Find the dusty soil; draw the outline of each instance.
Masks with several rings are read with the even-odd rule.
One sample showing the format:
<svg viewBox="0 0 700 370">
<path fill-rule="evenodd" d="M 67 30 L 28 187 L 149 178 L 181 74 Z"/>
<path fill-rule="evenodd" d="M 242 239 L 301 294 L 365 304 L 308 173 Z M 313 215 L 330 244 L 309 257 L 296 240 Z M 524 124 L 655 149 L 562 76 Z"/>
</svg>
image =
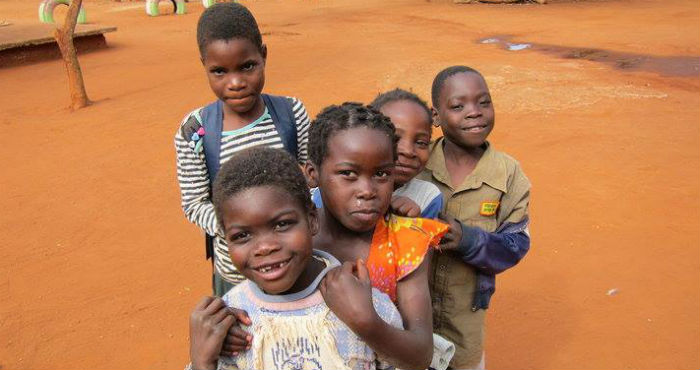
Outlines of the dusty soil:
<svg viewBox="0 0 700 370">
<path fill-rule="evenodd" d="M 700 4 L 695 0 L 629 0 L 554 2 L 548 5 L 455 5 L 448 1 L 371 0 L 259 1 L 246 1 L 260 22 L 269 48 L 266 91 L 300 97 L 313 115 L 326 105 L 346 100 L 369 101 L 378 92 L 398 86 L 410 88 L 427 98 L 433 75 L 445 66 L 464 63 L 483 71 L 493 92 L 498 119 L 491 141 L 520 160 L 532 182 L 532 251 L 519 266 L 501 275 L 488 317 L 487 366 L 494 369 L 565 368 L 697 368 L 700 364 L 700 125 L 700 79 L 697 74 L 675 75 L 637 63 L 604 63 L 584 52 L 565 57 L 534 48 L 511 52 L 476 40 L 501 35 L 540 45 L 610 52 L 609 57 L 632 55 L 658 60 L 682 60 L 686 69 L 700 56 Z M 4 162 L 0 177 L 0 364 L 1 368 L 181 368 L 188 360 L 187 316 L 192 305 L 210 289 L 210 264 L 204 260 L 201 233 L 183 218 L 174 170 L 173 135 L 184 113 L 213 99 L 197 56 L 194 27 L 202 8 L 199 2 L 188 3 L 188 15 L 147 17 L 141 2 L 86 1 L 89 21 L 120 28 L 106 37 L 110 48 L 80 56 L 88 92 L 96 105 L 70 113 L 65 73 L 60 60 L 0 69 L 0 156 Z M 0 20 L 36 20 L 36 1 L 8 0 L 0 1 Z M 172 12 L 164 1 L 162 12 Z"/>
</svg>

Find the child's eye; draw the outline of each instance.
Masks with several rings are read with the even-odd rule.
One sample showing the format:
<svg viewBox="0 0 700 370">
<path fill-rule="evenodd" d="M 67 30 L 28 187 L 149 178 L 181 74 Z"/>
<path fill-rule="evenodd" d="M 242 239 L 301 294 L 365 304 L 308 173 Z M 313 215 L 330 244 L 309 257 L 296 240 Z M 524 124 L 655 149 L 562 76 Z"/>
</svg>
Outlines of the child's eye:
<svg viewBox="0 0 700 370">
<path fill-rule="evenodd" d="M 289 229 L 291 226 L 295 224 L 295 221 L 293 220 L 281 220 L 275 224 L 275 230 L 278 231 L 283 231 Z"/>
<path fill-rule="evenodd" d="M 341 170 L 337 172 L 339 173 L 338 174 L 345 177 L 355 177 L 355 172 L 350 170 Z"/>
<path fill-rule="evenodd" d="M 421 140 L 417 140 L 419 141 L 416 141 L 416 145 L 421 148 L 427 148 L 429 146 L 429 142 Z"/>
<path fill-rule="evenodd" d="M 241 69 L 244 71 L 249 71 L 254 69 L 257 64 L 253 62 L 248 62 L 243 65 Z"/>
<path fill-rule="evenodd" d="M 456 105 L 450 106 L 450 108 L 451 110 L 458 111 L 462 110 L 463 106 L 464 105 L 458 104 L 460 105 Z"/>
<path fill-rule="evenodd" d="M 489 106 L 491 103 L 491 101 L 489 100 L 484 100 L 480 102 L 481 105 L 485 107 Z"/>
<path fill-rule="evenodd" d="M 375 176 L 381 178 L 386 178 L 390 176 L 391 175 L 391 171 L 381 170 L 376 172 Z"/>
<path fill-rule="evenodd" d="M 235 243 L 244 243 L 250 236 L 251 235 L 247 232 L 243 231 L 243 232 L 234 233 L 229 237 L 229 241 Z"/>
<path fill-rule="evenodd" d="M 226 73 L 225 69 L 221 68 L 216 68 L 211 70 L 211 73 L 217 76 L 220 76 L 225 74 Z"/>
</svg>

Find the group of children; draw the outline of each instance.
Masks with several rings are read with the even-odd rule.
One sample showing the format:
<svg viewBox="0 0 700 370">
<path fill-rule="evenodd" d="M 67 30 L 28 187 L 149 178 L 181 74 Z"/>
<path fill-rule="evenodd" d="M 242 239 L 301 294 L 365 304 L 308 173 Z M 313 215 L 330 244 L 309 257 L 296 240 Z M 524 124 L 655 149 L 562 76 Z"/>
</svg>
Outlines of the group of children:
<svg viewBox="0 0 700 370">
<path fill-rule="evenodd" d="M 371 104 L 347 103 L 326 107 L 312 123 L 299 99 L 262 94 L 267 50 L 253 15 L 238 3 L 219 3 L 205 10 L 198 23 L 197 36 L 201 60 L 217 101 L 187 114 L 175 136 L 178 178 L 186 217 L 206 232 L 208 256 L 212 257 L 214 297 L 203 297 L 190 316 L 190 367 L 197 369 L 229 368 L 238 369 L 416 369 L 437 368 L 470 369 L 484 368 L 483 338 L 485 310 L 495 289 L 495 274 L 515 265 L 529 249 L 528 219 L 529 183 L 515 159 L 493 149 L 486 139 L 494 125 L 494 110 L 485 80 L 477 70 L 462 66 L 449 67 L 437 74 L 432 87 L 432 109 L 415 94 L 398 89 L 379 95 Z M 444 136 L 431 142 L 432 125 L 440 127 Z"/>
</svg>

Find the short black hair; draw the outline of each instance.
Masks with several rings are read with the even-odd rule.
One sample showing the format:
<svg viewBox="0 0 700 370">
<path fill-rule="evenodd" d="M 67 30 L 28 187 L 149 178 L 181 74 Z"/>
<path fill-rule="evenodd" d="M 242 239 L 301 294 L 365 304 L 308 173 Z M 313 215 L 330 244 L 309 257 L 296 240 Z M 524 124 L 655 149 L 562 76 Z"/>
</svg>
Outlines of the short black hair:
<svg viewBox="0 0 700 370">
<path fill-rule="evenodd" d="M 333 135 L 345 130 L 361 127 L 378 130 L 389 137 L 392 143 L 393 159 L 397 160 L 397 140 L 395 132 L 395 128 L 390 119 L 371 107 L 355 102 L 346 102 L 339 105 L 332 105 L 327 107 L 322 110 L 311 124 L 308 147 L 309 157 L 312 163 L 317 166 L 320 166 L 327 155 L 328 151 L 328 141 Z"/>
<path fill-rule="evenodd" d="M 439 95 L 443 86 L 445 81 L 449 78 L 459 73 L 474 73 L 478 75 L 483 79 L 483 77 L 480 72 L 468 66 L 456 65 L 444 69 L 437 74 L 432 83 L 431 96 L 433 107 L 436 108 L 438 107 L 438 103 Z"/>
<path fill-rule="evenodd" d="M 200 56 L 204 59 L 207 45 L 214 41 L 219 40 L 246 39 L 256 46 L 261 53 L 263 53 L 262 37 L 256 21 L 251 12 L 244 6 L 238 3 L 232 2 L 216 3 L 205 10 L 200 17 L 197 26 L 197 40 Z"/>
<path fill-rule="evenodd" d="M 431 124 L 433 120 L 431 111 L 426 102 L 414 93 L 400 88 L 395 88 L 395 89 L 384 93 L 380 93 L 369 105 L 378 111 L 386 104 L 399 101 L 407 101 L 415 103 L 425 111 Z"/>
<path fill-rule="evenodd" d="M 223 204 L 234 195 L 251 188 L 262 186 L 273 186 L 289 193 L 306 210 L 316 209 L 311 199 L 306 180 L 299 166 L 293 157 L 287 152 L 281 149 L 276 149 L 263 146 L 258 146 L 243 150 L 235 154 L 220 168 L 213 186 L 213 195 L 212 200 L 219 223 L 223 228 Z"/>
</svg>

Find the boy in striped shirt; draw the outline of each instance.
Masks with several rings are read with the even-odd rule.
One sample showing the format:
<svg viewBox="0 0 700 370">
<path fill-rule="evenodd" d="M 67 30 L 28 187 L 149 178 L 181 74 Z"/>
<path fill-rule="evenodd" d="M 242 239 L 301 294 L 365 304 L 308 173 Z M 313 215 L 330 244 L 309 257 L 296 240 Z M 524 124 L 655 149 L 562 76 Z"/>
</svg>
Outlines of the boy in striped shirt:
<svg viewBox="0 0 700 370">
<path fill-rule="evenodd" d="M 215 296 L 221 296 L 244 279 L 231 262 L 226 244 L 221 235 L 211 199 L 211 188 L 220 165 L 229 160 L 234 153 L 247 148 L 263 145 L 274 148 L 285 148 L 301 164 L 307 160 L 307 149 L 309 120 L 305 107 L 298 99 L 263 94 L 267 50 L 255 19 L 248 9 L 237 3 L 218 3 L 205 10 L 198 22 L 197 37 L 201 60 L 211 88 L 218 100 L 208 106 L 194 110 L 185 117 L 175 135 L 177 174 L 181 192 L 181 204 L 187 219 L 201 228 L 207 236 L 208 245 L 207 254 L 213 261 L 213 288 Z"/>
</svg>

